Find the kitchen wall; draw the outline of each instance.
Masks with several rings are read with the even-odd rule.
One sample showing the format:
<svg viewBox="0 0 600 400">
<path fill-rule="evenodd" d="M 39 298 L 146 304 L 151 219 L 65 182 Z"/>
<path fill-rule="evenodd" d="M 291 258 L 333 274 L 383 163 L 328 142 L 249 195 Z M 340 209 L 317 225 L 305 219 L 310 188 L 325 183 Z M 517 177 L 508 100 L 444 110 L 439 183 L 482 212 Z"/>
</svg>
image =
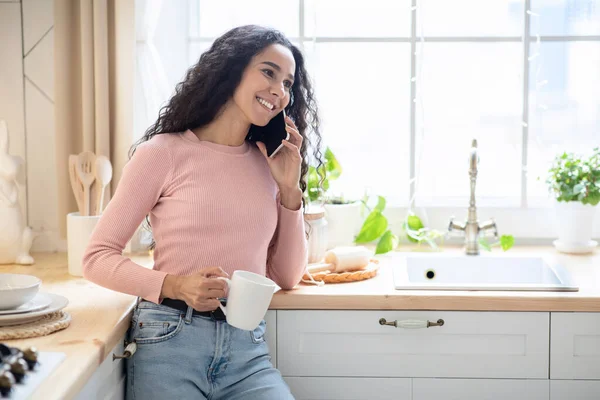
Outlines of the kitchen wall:
<svg viewBox="0 0 600 400">
<path fill-rule="evenodd" d="M 57 193 L 56 145 L 54 127 L 54 21 L 52 0 L 16 0 L 12 1 L 0 0 L 0 118 L 7 121 L 9 132 L 10 154 L 19 156 L 26 160 L 27 181 L 20 193 L 21 208 L 28 223 L 37 235 L 33 245 L 33 251 L 46 251 L 65 250 L 65 241 L 61 239 L 58 232 Z"/>
</svg>

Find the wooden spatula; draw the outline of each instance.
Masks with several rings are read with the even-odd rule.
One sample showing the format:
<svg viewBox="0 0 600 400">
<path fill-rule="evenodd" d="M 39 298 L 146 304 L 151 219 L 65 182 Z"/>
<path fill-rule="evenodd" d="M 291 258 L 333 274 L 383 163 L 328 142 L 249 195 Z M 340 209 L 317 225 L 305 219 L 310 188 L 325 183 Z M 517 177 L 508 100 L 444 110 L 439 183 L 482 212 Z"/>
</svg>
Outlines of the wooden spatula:
<svg viewBox="0 0 600 400">
<path fill-rule="evenodd" d="M 77 175 L 82 183 L 83 187 L 83 216 L 90 216 L 90 188 L 95 179 L 95 161 L 96 157 L 94 153 L 89 151 L 81 152 L 77 157 L 76 167 Z"/>
<path fill-rule="evenodd" d="M 77 155 L 71 154 L 73 155 L 69 155 L 68 164 L 70 182 L 77 204 L 80 215 L 83 215 L 83 186 L 77 175 Z"/>
<path fill-rule="evenodd" d="M 96 196 L 97 196 L 95 203 L 94 215 L 99 215 L 103 212 L 104 195 L 106 187 L 110 182 L 112 178 L 113 171 L 112 166 L 108 158 L 101 155 L 96 157 L 96 166 L 95 170 L 96 174 L 96 179 L 95 184 L 97 188 Z"/>
</svg>

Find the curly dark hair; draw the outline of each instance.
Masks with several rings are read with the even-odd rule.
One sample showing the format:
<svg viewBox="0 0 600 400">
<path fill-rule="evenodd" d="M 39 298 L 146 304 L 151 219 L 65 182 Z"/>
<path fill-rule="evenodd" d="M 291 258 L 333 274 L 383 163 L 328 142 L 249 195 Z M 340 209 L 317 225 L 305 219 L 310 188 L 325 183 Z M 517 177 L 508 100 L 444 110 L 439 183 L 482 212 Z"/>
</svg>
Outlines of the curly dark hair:
<svg viewBox="0 0 600 400">
<path fill-rule="evenodd" d="M 215 40 L 209 50 L 203 53 L 196 64 L 188 69 L 183 80 L 176 85 L 175 92 L 166 105 L 160 109 L 158 119 L 130 149 L 129 157 L 133 156 L 138 145 L 159 134 L 182 134 L 187 130 L 203 127 L 215 119 L 224 106 L 233 96 L 251 59 L 270 45 L 278 44 L 290 49 L 295 61 L 295 78 L 290 91 L 291 102 L 284 111 L 294 122 L 304 140 L 300 149 L 302 159 L 299 185 L 302 193 L 306 193 L 306 180 L 309 168 L 308 149 L 312 149 L 313 161 L 318 169 L 323 163 L 323 156 L 321 150 L 321 135 L 319 129 L 319 118 L 311 81 L 306 70 L 304 57 L 298 48 L 291 43 L 280 31 L 256 25 L 245 25 L 230 30 Z M 256 141 L 250 133 L 245 139 L 251 143 Z"/>
</svg>

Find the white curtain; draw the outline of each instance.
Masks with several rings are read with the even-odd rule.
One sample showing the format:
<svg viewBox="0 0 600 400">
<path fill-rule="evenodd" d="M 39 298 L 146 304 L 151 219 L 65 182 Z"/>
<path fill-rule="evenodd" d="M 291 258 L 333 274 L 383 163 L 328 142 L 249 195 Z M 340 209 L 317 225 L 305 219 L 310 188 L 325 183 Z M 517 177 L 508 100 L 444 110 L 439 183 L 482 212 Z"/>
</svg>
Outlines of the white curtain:
<svg viewBox="0 0 600 400">
<path fill-rule="evenodd" d="M 138 138 L 157 118 L 159 109 L 169 98 L 171 91 L 161 58 L 154 42 L 154 38 L 157 33 L 158 22 L 163 6 L 163 0 L 136 0 L 136 91 L 142 95 L 137 96 L 135 134 Z"/>
<path fill-rule="evenodd" d="M 58 197 L 58 215 L 63 216 L 78 209 L 70 184 L 68 169 L 68 155 L 90 150 L 99 155 L 108 156 L 113 165 L 113 180 L 105 195 L 105 203 L 109 201 L 120 178 L 122 169 L 127 160 L 127 152 L 131 143 L 133 94 L 134 48 L 134 0 L 54 0 L 54 66 L 55 94 L 54 98 Z M 66 239 L 66 218 L 60 217 L 59 222 L 60 235 Z"/>
</svg>

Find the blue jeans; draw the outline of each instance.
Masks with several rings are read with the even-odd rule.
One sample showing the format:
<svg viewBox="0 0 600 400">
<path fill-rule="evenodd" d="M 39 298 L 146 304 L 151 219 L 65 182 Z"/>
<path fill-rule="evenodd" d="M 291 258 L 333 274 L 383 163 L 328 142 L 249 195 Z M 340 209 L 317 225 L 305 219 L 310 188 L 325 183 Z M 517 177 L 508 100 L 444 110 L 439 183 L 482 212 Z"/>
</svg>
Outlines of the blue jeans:
<svg viewBox="0 0 600 400">
<path fill-rule="evenodd" d="M 253 331 L 241 330 L 231 326 L 225 321 L 215 321 L 211 317 L 193 316 L 191 308 L 185 313 L 169 307 L 142 300 L 134 311 L 127 341 L 136 340 L 138 350 L 127 362 L 127 399 L 146 400 L 171 398 L 175 399 L 246 400 L 277 400 L 294 399 L 278 370 L 272 366 L 264 336 L 266 326 L 264 321 Z"/>
</svg>

